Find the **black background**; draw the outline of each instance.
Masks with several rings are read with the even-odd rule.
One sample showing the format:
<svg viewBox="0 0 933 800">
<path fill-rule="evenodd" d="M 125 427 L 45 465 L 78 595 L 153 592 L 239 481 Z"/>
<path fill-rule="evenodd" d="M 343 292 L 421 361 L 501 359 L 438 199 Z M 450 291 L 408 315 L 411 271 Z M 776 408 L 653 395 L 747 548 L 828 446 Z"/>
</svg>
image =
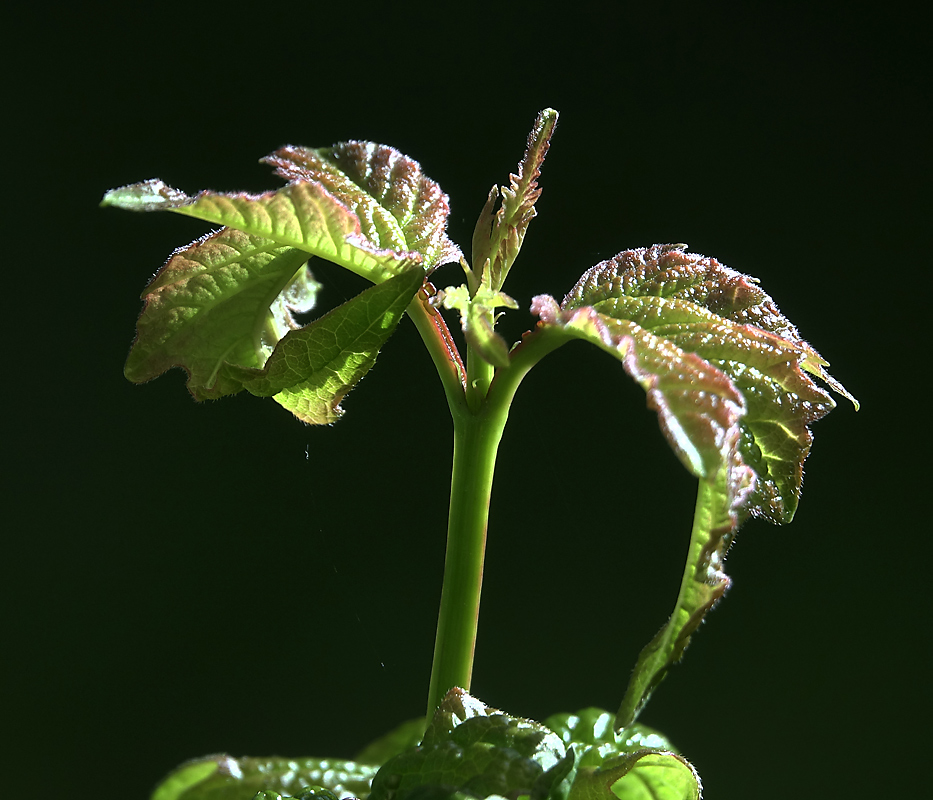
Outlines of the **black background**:
<svg viewBox="0 0 933 800">
<path fill-rule="evenodd" d="M 929 102 L 923 25 L 891 4 L 866 13 L 844 4 L 659 3 L 602 7 L 487 3 L 462 11 L 400 3 L 257 5 L 249 11 L 190 4 L 182 10 L 78 10 L 32 14 L 11 27 L 7 166 L 7 399 L 7 506 L 2 585 L 3 798 L 31 789 L 74 798 L 142 800 L 169 767 L 204 753 L 344 756 L 424 708 L 443 559 L 451 427 L 439 382 L 413 328 L 404 322 L 372 372 L 345 402 L 346 418 L 330 429 L 304 427 L 271 401 L 242 396 L 196 406 L 179 370 L 140 388 L 121 377 L 143 286 L 172 250 L 207 231 L 202 223 L 171 215 L 136 216 L 96 207 L 106 188 L 155 176 L 183 189 L 262 190 L 279 184 L 256 160 L 286 142 L 318 146 L 353 137 L 385 142 L 416 158 L 451 196 L 450 236 L 466 247 L 488 189 L 515 168 L 537 110 L 550 105 L 562 114 L 544 170 L 539 213 L 506 288 L 522 305 L 501 323 L 512 339 L 533 323 L 525 308 L 537 292 L 562 297 L 584 269 L 626 247 L 678 241 L 755 276 L 863 405 L 857 415 L 847 402 L 818 424 L 800 511 L 789 528 L 749 522 L 728 560 L 734 586 L 641 717 L 668 734 L 698 767 L 709 799 L 908 796 L 923 780 L 930 708 L 926 495 L 928 333 L 925 276 L 929 245 Z M 533 371 L 518 394 L 499 455 L 473 691 L 490 704 L 530 718 L 595 705 L 615 709 L 638 651 L 664 621 L 675 596 L 692 513 L 695 485 L 665 447 L 641 392 L 609 357 L 581 344 L 564 347 Z M 355 276 L 323 264 L 324 309 L 364 288 Z M 453 265 L 436 275 L 438 285 L 460 282 Z"/>
</svg>

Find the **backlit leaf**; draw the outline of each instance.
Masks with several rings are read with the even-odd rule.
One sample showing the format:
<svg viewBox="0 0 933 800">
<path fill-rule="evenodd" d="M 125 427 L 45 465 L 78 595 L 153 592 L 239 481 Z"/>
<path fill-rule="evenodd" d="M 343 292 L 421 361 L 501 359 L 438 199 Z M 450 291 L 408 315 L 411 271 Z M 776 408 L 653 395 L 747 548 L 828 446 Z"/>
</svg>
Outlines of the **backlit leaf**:
<svg viewBox="0 0 933 800">
<path fill-rule="evenodd" d="M 391 148 L 364 142 L 348 142 L 324 149 L 285 147 L 265 159 L 292 183 L 278 190 L 261 194 L 202 192 L 192 198 L 156 179 L 108 191 L 101 204 L 136 211 L 167 210 L 227 226 L 175 253 L 147 289 L 136 341 L 125 368 L 128 379 L 143 382 L 174 366 L 183 367 L 189 374 L 188 387 L 197 400 L 238 392 L 246 383 L 255 394 L 275 394 L 277 400 L 307 422 L 331 422 L 339 415 L 339 399 L 371 367 L 376 351 L 399 319 L 398 298 L 391 299 L 392 314 L 379 320 L 370 317 L 387 293 L 370 293 L 284 343 L 280 356 L 266 363 L 277 344 L 295 327 L 291 312 L 309 310 L 317 287 L 303 265 L 311 254 L 341 265 L 377 283 L 405 274 L 404 286 L 441 264 L 460 258 L 460 252 L 444 232 L 449 209 L 446 195 L 421 172 L 420 165 Z M 286 359 L 300 365 L 301 380 Z"/>
<path fill-rule="evenodd" d="M 656 731 L 641 725 L 633 725 L 620 730 L 615 729 L 613 715 L 606 711 L 590 708 L 575 714 L 555 715 L 545 720 L 545 725 L 556 732 L 568 748 L 572 748 L 576 757 L 574 767 L 568 777 L 569 789 L 566 800 L 698 800 L 701 794 L 699 778 L 692 766 L 673 748 L 668 740 Z"/>
<path fill-rule="evenodd" d="M 429 270 L 461 258 L 459 249 L 446 235 L 445 228 L 449 210 L 448 198 L 434 181 L 424 175 L 419 164 L 393 148 L 369 142 L 349 141 L 327 148 L 310 148 L 290 145 L 281 148 L 262 160 L 274 167 L 277 174 L 289 181 L 309 181 L 319 183 L 358 218 L 363 236 L 375 247 L 397 251 L 414 250 L 421 254 L 423 267 Z"/>
<path fill-rule="evenodd" d="M 696 476 L 715 478 L 721 464 L 744 464 L 755 470 L 756 486 L 747 506 L 750 512 L 776 522 L 788 522 L 793 516 L 800 494 L 804 464 L 812 439 L 808 425 L 828 413 L 836 404 L 809 376 L 814 373 L 841 392 L 845 390 L 825 373 L 825 361 L 805 342 L 754 280 L 721 265 L 714 259 L 687 253 L 684 245 L 659 245 L 625 252 L 588 270 L 559 307 L 551 297 L 538 296 L 533 306 L 545 325 L 558 326 L 566 335 L 591 341 L 619 358 L 626 370 L 647 390 L 649 405 L 658 412 L 662 431 L 685 466 Z"/>
<path fill-rule="evenodd" d="M 244 388 L 257 396 L 271 396 L 301 420 L 310 424 L 327 424 L 336 421 L 342 413 L 339 402 L 372 367 L 381 348 L 395 329 L 409 303 L 423 283 L 423 272 L 416 268 L 370 288 L 308 325 L 288 332 L 277 345 L 263 368 L 250 370 L 226 364 L 224 368 L 225 375 L 241 382 Z"/>
<path fill-rule="evenodd" d="M 145 305 L 137 324 L 137 337 L 125 366 L 126 377 L 135 382 L 148 381 L 172 367 L 182 367 L 188 372 L 188 388 L 197 400 L 215 398 L 242 390 L 241 382 L 226 376 L 222 368 L 225 363 L 254 368 L 262 367 L 277 342 L 294 326 L 292 312 L 307 312 L 314 304 L 317 287 L 305 265 L 308 253 L 227 227 L 174 252 L 143 293 Z"/>
<path fill-rule="evenodd" d="M 320 787 L 331 791 L 340 798 L 365 797 L 369 790 L 376 767 L 343 760 L 310 758 L 289 759 L 277 757 L 261 758 L 235 758 L 222 754 L 196 759 L 180 766 L 166 777 L 153 793 L 151 800 L 253 800 L 257 792 L 266 791 L 271 798 L 278 794 L 298 797 L 306 787 Z M 324 800 L 326 794 L 318 792 L 318 800 Z"/>
<path fill-rule="evenodd" d="M 295 182 L 278 190 L 261 194 L 202 192 L 192 198 L 156 179 L 111 190 L 105 195 L 102 205 L 138 211 L 168 210 L 225 226 L 290 247 L 296 248 L 338 264 L 375 282 L 379 282 L 424 261 L 422 254 L 406 248 L 396 250 L 382 248 L 362 234 L 359 218 L 320 184 L 311 182 Z"/>
<path fill-rule="evenodd" d="M 620 728 L 632 723 L 672 664 L 678 661 L 705 614 L 720 599 L 730 583 L 722 564 L 740 522 L 750 513 L 778 523 L 790 522 L 798 503 L 805 461 L 812 438 L 808 425 L 835 407 L 831 398 L 810 376 L 817 375 L 842 393 L 846 391 L 825 372 L 826 362 L 807 344 L 753 279 L 725 267 L 713 259 L 686 252 L 685 245 L 656 245 L 650 248 L 626 251 L 588 270 L 559 306 L 549 295 L 536 297 L 531 308 L 540 316 L 543 333 L 590 341 L 615 356 L 647 393 L 649 406 L 657 412 L 662 431 L 680 460 L 700 481 L 690 549 L 677 602 L 668 623 L 640 654 L 616 720 Z"/>
</svg>

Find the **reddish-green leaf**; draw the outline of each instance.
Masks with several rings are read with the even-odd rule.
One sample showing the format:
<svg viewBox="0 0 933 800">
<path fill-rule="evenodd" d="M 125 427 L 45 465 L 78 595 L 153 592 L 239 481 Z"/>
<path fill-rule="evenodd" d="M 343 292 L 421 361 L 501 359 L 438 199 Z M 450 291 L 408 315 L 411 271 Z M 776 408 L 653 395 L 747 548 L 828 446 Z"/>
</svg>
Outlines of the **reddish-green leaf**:
<svg viewBox="0 0 933 800">
<path fill-rule="evenodd" d="M 445 235 L 448 199 L 415 162 L 386 146 L 351 141 L 325 150 L 285 147 L 265 159 L 292 183 L 276 191 L 256 195 L 203 191 L 193 198 L 155 179 L 109 191 L 101 204 L 137 211 L 167 210 L 221 224 L 227 227 L 175 253 L 147 289 L 136 341 L 125 371 L 132 381 L 145 381 L 176 365 L 189 372 L 189 388 L 198 400 L 240 391 L 245 381 L 254 392 L 271 394 L 307 422 L 330 422 L 339 414 L 339 399 L 374 362 L 372 343 L 395 325 L 426 271 L 460 257 L 459 249 Z M 271 393 L 263 386 L 284 380 L 280 360 L 265 361 L 292 326 L 291 310 L 309 310 L 315 285 L 302 266 L 310 254 L 330 260 L 379 284 L 401 275 L 408 298 L 372 291 L 285 343 L 281 352 L 295 356 L 296 349 L 308 347 L 314 356 L 296 359 L 308 373 Z M 383 319 L 370 319 L 368 314 L 388 297 L 392 308 Z M 341 319 L 339 333 L 325 330 L 335 319 Z"/>
<path fill-rule="evenodd" d="M 134 382 L 146 382 L 173 367 L 182 367 L 188 372 L 188 388 L 196 399 L 203 400 L 238 392 L 243 388 L 240 382 L 227 376 L 222 368 L 225 363 L 251 368 L 261 367 L 279 340 L 294 326 L 292 311 L 305 312 L 313 306 L 317 287 L 305 265 L 308 253 L 227 227 L 174 252 L 143 293 L 145 305 L 137 325 L 137 337 L 124 369 L 127 377 Z"/>
<path fill-rule="evenodd" d="M 475 294 L 481 284 L 495 292 L 501 289 L 509 271 L 520 250 L 528 226 L 536 214 L 534 206 L 541 193 L 537 183 L 541 167 L 549 147 L 550 139 L 558 119 L 558 113 L 552 109 L 546 109 L 539 114 L 529 135 L 525 154 L 518 168 L 518 174 L 510 174 L 510 186 L 500 189 L 494 185 L 478 220 L 473 235 L 473 267 L 468 276 L 471 293 Z M 494 213 L 495 202 L 501 193 L 501 207 Z"/>
<path fill-rule="evenodd" d="M 553 297 L 539 296 L 532 302 L 545 334 L 587 339 L 615 356 L 645 391 L 668 441 L 686 467 L 701 480 L 688 558 L 675 608 L 667 624 L 642 651 L 617 716 L 619 727 L 630 725 L 673 663 L 680 658 L 698 624 L 730 585 L 722 564 L 738 525 L 749 512 L 779 523 L 791 520 L 799 497 L 804 463 L 812 439 L 808 425 L 835 407 L 831 397 L 810 378 L 814 373 L 845 394 L 845 390 L 825 373 L 826 362 L 807 344 L 753 279 L 726 268 L 714 259 L 686 252 L 685 245 L 656 245 L 650 248 L 626 251 L 588 270 L 559 307 Z"/>
<path fill-rule="evenodd" d="M 137 211 L 167 210 L 226 226 L 286 246 L 293 247 L 341 265 L 375 282 L 381 281 L 423 262 L 423 254 L 406 248 L 386 249 L 371 241 L 362 233 L 359 218 L 319 183 L 297 182 L 275 191 L 261 194 L 202 192 L 193 198 L 155 179 L 109 191 L 101 204 Z"/>
<path fill-rule="evenodd" d="M 320 149 L 289 145 L 281 148 L 262 160 L 274 167 L 277 174 L 289 181 L 307 181 L 319 183 L 358 218 L 362 235 L 377 248 L 399 251 L 414 250 L 422 255 L 422 266 L 430 270 L 460 258 L 459 248 L 446 236 L 445 229 L 449 208 L 448 197 L 433 180 L 424 175 L 419 164 L 391 147 L 370 142 L 351 141 Z"/>
<path fill-rule="evenodd" d="M 799 498 L 804 464 L 812 439 L 808 426 L 835 406 L 831 397 L 809 377 L 813 373 L 850 397 L 825 371 L 826 362 L 807 344 L 753 279 L 731 270 L 714 259 L 686 252 L 685 245 L 656 245 L 650 248 L 626 251 L 588 270 L 559 307 L 550 296 L 536 297 L 533 306 L 545 325 L 559 326 L 569 336 L 588 339 L 616 356 L 648 393 L 649 404 L 659 413 L 662 430 L 683 463 L 698 477 L 715 477 L 721 465 L 744 463 L 756 472 L 756 487 L 748 507 L 751 512 L 778 523 L 791 520 Z"/>
<path fill-rule="evenodd" d="M 672 613 L 667 623 L 640 653 L 616 717 L 617 728 L 626 728 L 633 723 L 673 664 L 680 660 L 693 635 L 706 615 L 725 593 L 731 582 L 724 570 L 725 557 L 741 519 L 742 509 L 753 486 L 754 476 L 751 470 L 739 462 L 730 467 L 725 467 L 711 479 L 701 478 L 687 558 L 677 599 Z"/>
</svg>

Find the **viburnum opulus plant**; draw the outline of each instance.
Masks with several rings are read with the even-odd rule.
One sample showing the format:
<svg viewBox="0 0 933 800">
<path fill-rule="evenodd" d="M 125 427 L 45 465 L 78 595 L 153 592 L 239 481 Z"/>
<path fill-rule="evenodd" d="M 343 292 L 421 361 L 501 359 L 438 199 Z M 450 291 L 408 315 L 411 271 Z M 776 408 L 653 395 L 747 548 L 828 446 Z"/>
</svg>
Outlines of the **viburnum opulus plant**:
<svg viewBox="0 0 933 800">
<path fill-rule="evenodd" d="M 512 345 L 495 330 L 499 310 L 519 307 L 503 290 L 541 193 L 537 183 L 558 114 L 548 108 L 537 117 L 525 154 L 508 186 L 493 187 L 476 224 L 469 263 L 447 235 L 448 198 L 413 160 L 386 146 L 353 140 L 328 148 L 284 147 L 264 159 L 287 184 L 259 195 L 205 191 L 191 197 L 154 179 L 107 192 L 102 204 L 137 211 L 168 210 L 224 226 L 172 254 L 148 287 L 125 372 L 130 381 L 145 382 L 175 366 L 188 372 L 188 389 L 198 401 L 241 392 L 273 398 L 306 424 L 331 424 L 342 415 L 341 400 L 373 365 L 380 350 L 406 313 L 416 327 L 437 369 L 453 417 L 454 443 L 446 564 L 426 717 L 410 721 L 363 750 L 352 760 L 206 757 L 179 767 L 157 788 L 153 800 L 272 800 L 286 793 L 301 798 L 366 797 L 376 800 L 501 797 L 580 800 L 700 797 L 700 781 L 694 769 L 663 735 L 635 721 L 647 700 L 729 584 L 722 562 L 737 529 L 749 515 L 785 524 L 794 516 L 811 439 L 809 425 L 835 406 L 813 377 L 856 402 L 825 370 L 826 364 L 753 279 L 676 243 L 626 250 L 586 271 L 561 302 L 544 294 L 531 300 L 536 325 Z M 512 400 L 525 375 L 552 351 L 574 338 L 587 341 L 609 353 L 645 391 L 665 437 L 699 487 L 686 567 L 671 618 L 639 656 L 617 713 L 591 709 L 534 722 L 491 709 L 469 695 L 488 513 L 496 453 Z M 318 286 L 307 265 L 312 256 L 334 262 L 370 280 L 374 286 L 304 326 L 294 316 L 312 310 Z M 438 267 L 459 262 L 466 280 L 438 292 L 431 282 Z M 465 360 L 448 328 L 444 310 L 458 312 L 465 340 Z"/>
</svg>

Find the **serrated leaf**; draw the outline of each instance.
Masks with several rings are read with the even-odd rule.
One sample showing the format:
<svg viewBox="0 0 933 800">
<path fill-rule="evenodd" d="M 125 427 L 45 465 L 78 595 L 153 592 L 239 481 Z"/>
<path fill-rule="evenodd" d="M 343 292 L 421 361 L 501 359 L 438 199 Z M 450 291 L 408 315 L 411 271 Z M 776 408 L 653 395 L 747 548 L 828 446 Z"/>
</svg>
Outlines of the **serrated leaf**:
<svg viewBox="0 0 933 800">
<path fill-rule="evenodd" d="M 372 367 L 381 348 L 394 331 L 409 303 L 422 285 L 424 277 L 420 269 L 416 268 L 370 288 L 308 325 L 288 332 L 277 345 L 262 369 L 246 369 L 228 364 L 222 368 L 226 377 L 239 382 L 250 392 L 258 396 L 271 396 L 301 420 L 310 424 L 328 424 L 337 420 L 343 412 L 339 404 L 343 398 Z"/>
<path fill-rule="evenodd" d="M 376 767 L 349 761 L 311 758 L 289 759 L 276 757 L 262 758 L 234 758 L 224 754 L 189 761 L 170 773 L 154 791 L 151 800 L 253 800 L 258 791 L 298 797 L 307 787 L 330 790 L 340 798 L 367 796 Z"/>
<path fill-rule="evenodd" d="M 699 800 L 702 796 L 702 786 L 698 775 L 692 765 L 682 757 L 673 753 L 646 750 L 616 757 L 597 768 L 584 767 L 579 770 L 568 800 Z"/>
<path fill-rule="evenodd" d="M 559 714 L 545 719 L 545 724 L 559 735 L 568 748 L 572 747 L 577 756 L 574 768 L 568 777 L 570 784 L 566 800 L 657 800 L 697 800 L 700 795 L 700 782 L 695 770 L 659 732 L 642 725 L 633 725 L 620 730 L 614 729 L 614 715 L 601 709 L 589 708 L 575 714 Z"/>
<path fill-rule="evenodd" d="M 517 301 L 502 292 L 494 292 L 483 286 L 472 297 L 468 286 L 463 285 L 459 287 L 449 287 L 438 294 L 438 300 L 444 308 L 460 310 L 462 329 L 469 345 L 486 361 L 496 367 L 507 367 L 509 363 L 509 348 L 505 341 L 494 329 L 496 308 L 504 307 L 514 309 L 518 307 Z"/>
<path fill-rule="evenodd" d="M 611 745 L 611 753 L 630 753 L 646 749 L 679 752 L 665 736 L 655 729 L 639 723 L 629 725 L 621 729 L 615 728 L 615 715 L 603 709 L 595 708 L 588 708 L 574 713 L 562 713 L 553 715 L 544 720 L 543 724 L 558 735 L 567 747 L 574 747 L 578 763 L 589 748 L 594 746 L 609 753 L 607 746 Z"/>
<path fill-rule="evenodd" d="M 417 163 L 386 146 L 351 141 L 328 149 L 284 148 L 265 159 L 293 182 L 280 190 L 257 195 L 205 191 L 192 198 L 156 179 L 108 191 L 101 204 L 137 211 L 169 210 L 228 227 L 175 253 L 147 290 L 145 307 L 138 326 L 138 335 L 125 372 L 134 381 L 148 380 L 175 365 L 188 370 L 190 391 L 198 399 L 214 398 L 242 390 L 244 380 L 260 393 L 262 380 L 247 371 L 269 367 L 265 377 L 274 380 L 280 365 L 265 361 L 292 324 L 291 311 L 310 307 L 304 299 L 313 285 L 309 274 L 298 269 L 310 254 L 332 261 L 379 283 L 414 270 L 422 272 L 462 256 L 444 231 L 449 210 L 446 195 L 423 174 Z M 306 421 L 331 421 L 336 418 L 340 396 L 369 368 L 375 355 L 365 342 L 355 357 L 344 350 L 343 363 L 322 386 L 320 363 L 301 387 L 281 385 L 276 399 Z M 311 342 L 314 330 L 290 339 L 286 351 L 295 354 L 299 342 Z"/>
<path fill-rule="evenodd" d="M 824 372 L 825 361 L 805 342 L 754 280 L 705 257 L 685 252 L 686 245 L 657 245 L 624 252 L 588 270 L 560 306 L 546 295 L 535 298 L 533 307 L 545 325 L 557 326 L 568 335 L 589 340 L 616 356 L 648 393 L 649 405 L 658 412 L 662 431 L 685 466 L 698 477 L 715 477 L 722 463 L 751 466 L 757 476 L 755 492 L 749 498 L 748 511 L 776 522 L 790 522 L 799 498 L 804 464 L 812 439 L 808 425 L 828 413 L 836 404 L 808 375 L 812 373 L 830 381 L 833 388 L 845 391 Z M 738 432 L 738 448 L 733 447 L 735 428 Z"/>
<path fill-rule="evenodd" d="M 391 147 L 363 141 L 349 141 L 327 148 L 311 148 L 288 145 L 261 160 L 274 167 L 277 174 L 289 181 L 308 181 L 320 183 L 359 219 L 362 235 L 376 247 L 391 250 L 416 250 L 422 255 L 422 267 L 430 271 L 441 265 L 459 260 L 461 251 L 446 235 L 445 228 L 449 210 L 448 198 L 434 181 L 424 175 L 419 164 Z"/>
<path fill-rule="evenodd" d="M 475 294 L 481 284 L 495 292 L 500 290 L 521 248 L 528 225 L 536 214 L 534 206 L 541 193 L 537 183 L 541 166 L 548 150 L 551 136 L 558 119 L 558 113 L 552 109 L 545 109 L 538 116 L 528 138 L 525 154 L 519 165 L 517 174 L 510 174 L 510 187 L 493 187 L 475 226 L 472 243 L 473 268 L 468 274 L 471 292 Z M 497 195 L 501 195 L 501 207 L 494 213 Z"/>
<path fill-rule="evenodd" d="M 101 205 L 137 211 L 168 210 L 232 228 L 251 235 L 271 240 L 277 244 L 296 248 L 338 264 L 375 282 L 380 282 L 424 261 L 417 251 L 384 249 L 362 235 L 359 217 L 317 182 L 295 182 L 278 190 L 261 194 L 201 192 L 193 198 L 154 179 L 111 190 L 105 195 Z"/>
<path fill-rule="evenodd" d="M 510 716 L 485 706 L 462 690 L 455 688 L 448 693 L 428 727 L 420 746 L 400 754 L 386 762 L 373 780 L 370 800 L 403 800 L 411 796 L 445 798 L 455 797 L 484 798 L 493 795 L 516 797 L 526 795 L 532 800 L 545 800 L 571 769 L 573 758 L 557 735 L 539 723 Z"/>
<path fill-rule="evenodd" d="M 616 719 L 619 728 L 632 723 L 672 664 L 679 660 L 701 620 L 728 588 L 729 580 L 723 570 L 724 557 L 742 520 L 749 512 L 776 522 L 790 522 L 799 498 L 803 464 L 812 440 L 808 425 L 835 407 L 831 397 L 810 378 L 811 372 L 826 377 L 823 360 L 783 316 L 755 280 L 727 268 L 712 259 L 685 252 L 686 245 L 658 245 L 625 252 L 587 271 L 560 306 L 550 296 L 537 296 L 532 305 L 546 334 L 586 339 L 615 356 L 648 394 L 648 405 L 657 412 L 662 431 L 681 461 L 700 481 L 693 532 L 680 592 L 669 622 L 640 655 Z"/>
<path fill-rule="evenodd" d="M 215 398 L 240 391 L 243 385 L 223 374 L 222 367 L 227 363 L 249 368 L 261 367 L 278 341 L 294 326 L 292 312 L 307 312 L 313 306 L 318 286 L 305 266 L 308 253 L 232 229 L 222 229 L 174 252 L 143 293 L 144 307 L 137 324 L 137 336 L 124 369 L 128 380 L 146 382 L 173 367 L 183 367 L 188 374 L 188 388 L 197 400 Z"/>
</svg>

